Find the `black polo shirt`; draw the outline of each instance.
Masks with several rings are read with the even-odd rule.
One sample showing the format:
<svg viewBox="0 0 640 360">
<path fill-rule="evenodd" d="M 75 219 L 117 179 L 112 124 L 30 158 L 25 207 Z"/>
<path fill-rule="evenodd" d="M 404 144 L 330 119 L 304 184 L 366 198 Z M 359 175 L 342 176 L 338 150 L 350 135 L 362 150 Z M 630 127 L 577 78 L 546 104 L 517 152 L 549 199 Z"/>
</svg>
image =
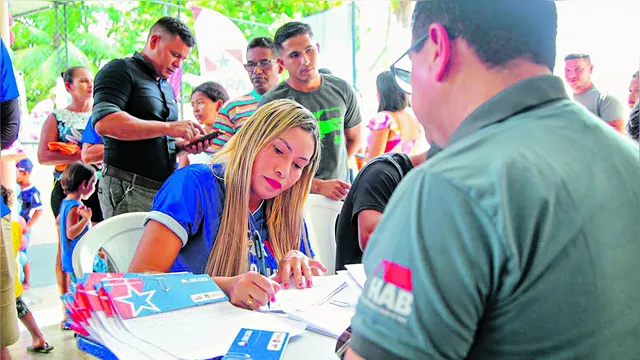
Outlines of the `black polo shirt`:
<svg viewBox="0 0 640 360">
<path fill-rule="evenodd" d="M 392 194 L 404 177 L 413 167 L 410 157 L 403 153 L 388 153 L 377 156 L 362 168 L 355 179 L 344 202 L 336 227 L 336 270 L 345 270 L 345 265 L 361 263 L 363 254 L 359 244 L 358 229 L 358 214 L 365 210 L 373 210 L 383 213 Z"/>
<path fill-rule="evenodd" d="M 154 67 L 137 51 L 132 57 L 113 60 L 103 67 L 98 73 L 95 79 L 94 92 L 94 103 L 92 117 L 94 125 L 106 116 L 120 111 L 124 111 L 141 120 L 172 122 L 178 120 L 178 110 L 176 97 L 172 88 L 168 81 L 164 79 L 156 79 Z M 104 163 L 148 178 L 162 183 L 175 169 L 176 163 L 176 153 L 175 140 L 169 136 L 164 136 L 150 139 L 131 141 L 119 140 L 106 136 L 103 137 L 105 146 Z"/>
</svg>

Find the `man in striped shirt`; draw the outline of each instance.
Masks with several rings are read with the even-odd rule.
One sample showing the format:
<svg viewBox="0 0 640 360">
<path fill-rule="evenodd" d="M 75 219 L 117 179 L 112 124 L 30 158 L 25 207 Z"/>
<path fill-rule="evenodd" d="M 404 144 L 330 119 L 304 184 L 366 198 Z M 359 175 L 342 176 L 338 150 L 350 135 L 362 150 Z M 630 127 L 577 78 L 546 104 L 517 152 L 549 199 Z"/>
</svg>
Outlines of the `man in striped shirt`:
<svg viewBox="0 0 640 360">
<path fill-rule="evenodd" d="M 254 88 L 251 92 L 236 99 L 233 99 L 227 102 L 220 111 L 212 129 L 220 131 L 220 136 L 215 139 L 213 146 L 214 151 L 220 150 L 228 141 L 242 126 L 257 109 L 259 102 L 263 95 L 278 83 L 279 75 L 284 71 L 276 61 L 276 55 L 275 46 L 272 39 L 265 37 L 252 38 L 247 47 L 247 62 L 244 66 L 248 73 Z"/>
</svg>

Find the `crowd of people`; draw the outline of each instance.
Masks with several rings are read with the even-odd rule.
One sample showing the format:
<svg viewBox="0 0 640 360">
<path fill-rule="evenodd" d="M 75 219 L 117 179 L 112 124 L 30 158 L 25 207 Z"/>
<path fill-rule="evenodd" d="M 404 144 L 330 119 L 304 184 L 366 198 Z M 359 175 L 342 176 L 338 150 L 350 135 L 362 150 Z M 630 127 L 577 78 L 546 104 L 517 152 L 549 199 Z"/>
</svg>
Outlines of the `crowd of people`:
<svg viewBox="0 0 640 360">
<path fill-rule="evenodd" d="M 357 90 L 344 79 L 318 71 L 320 49 L 310 25 L 295 21 L 282 25 L 272 38 L 258 36 L 247 43 L 245 68 L 254 88 L 249 93 L 233 99 L 219 83 L 206 82 L 193 89 L 190 99 L 196 121 L 179 118 L 178 100 L 168 80 L 190 55 L 196 37 L 181 20 L 165 16 L 152 25 L 144 48 L 132 56 L 108 62 L 95 76 L 84 67 L 71 67 L 61 75 L 72 100 L 67 108 L 55 110 L 43 125 L 37 162 L 55 166 L 51 205 L 59 235 L 56 274 L 61 295 L 75 280 L 71 255 L 76 244 L 97 222 L 125 213 L 146 211 L 145 229 L 130 266 L 132 272 L 191 272 L 210 275 L 236 306 L 254 310 L 276 299 L 279 289 L 313 287 L 313 278 L 328 271 L 314 256 L 303 216 L 309 193 L 344 202 L 336 227 L 336 269 L 362 261 L 369 277 L 352 323 L 350 359 L 563 357 L 588 358 L 630 358 L 640 353 L 640 292 L 635 260 L 640 254 L 640 208 L 638 128 L 638 72 L 632 75 L 629 91 L 630 119 L 619 100 L 597 89 L 591 79 L 593 68 L 589 54 L 566 55 L 564 77 L 574 94 L 570 99 L 561 79 L 552 75 L 556 54 L 557 11 L 553 2 L 427 0 L 418 2 L 413 13 L 412 46 L 376 80 L 379 109 L 366 123 L 370 136 L 362 139 L 362 118 Z M 33 164 L 26 158 L 17 164 L 23 234 L 27 236 L 43 210 L 39 191 L 28 181 Z M 2 277 L 2 357 L 17 338 L 15 314 L 35 325 L 24 303 Z M 2 85 L 2 148 L 9 146 L 17 136 L 17 90 Z M 3 202 L 2 274 L 13 272 L 7 197 Z M 32 351 L 47 352 L 52 349 L 34 325 Z M 109 271 L 108 258 L 97 253 L 94 270 Z M 358 152 L 365 160 L 362 169 L 349 166 Z M 23 285 L 30 284 L 25 260 Z M 2 67 L 9 61 L 3 44 Z M 12 76 L 3 70 L 3 84 Z"/>
</svg>

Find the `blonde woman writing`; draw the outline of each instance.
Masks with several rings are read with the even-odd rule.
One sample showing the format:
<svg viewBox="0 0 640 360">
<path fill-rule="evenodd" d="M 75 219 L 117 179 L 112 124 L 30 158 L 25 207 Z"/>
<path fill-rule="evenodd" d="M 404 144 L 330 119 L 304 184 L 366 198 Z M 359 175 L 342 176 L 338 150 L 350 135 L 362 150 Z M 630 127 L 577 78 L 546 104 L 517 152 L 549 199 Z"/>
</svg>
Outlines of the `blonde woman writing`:
<svg viewBox="0 0 640 360">
<path fill-rule="evenodd" d="M 312 286 L 312 277 L 326 271 L 322 263 L 311 259 L 312 253 L 303 230 L 303 209 L 320 156 L 319 133 L 314 115 L 292 100 L 277 100 L 261 107 L 221 151 L 213 157 L 213 165 L 200 164 L 188 166 L 176 172 L 167 180 L 154 199 L 152 210 L 146 221 L 145 230 L 129 269 L 133 272 L 170 272 L 187 271 L 210 274 L 234 305 L 254 310 L 272 300 L 283 282 L 283 288 L 288 288 L 292 277 L 297 288 Z M 268 277 L 277 273 L 273 280 Z"/>
</svg>

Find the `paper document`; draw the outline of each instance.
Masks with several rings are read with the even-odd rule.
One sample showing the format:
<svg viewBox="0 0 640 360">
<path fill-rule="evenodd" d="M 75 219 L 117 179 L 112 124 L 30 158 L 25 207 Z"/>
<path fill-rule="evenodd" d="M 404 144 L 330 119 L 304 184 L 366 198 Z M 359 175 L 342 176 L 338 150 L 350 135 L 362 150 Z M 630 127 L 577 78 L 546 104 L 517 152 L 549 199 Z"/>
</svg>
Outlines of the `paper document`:
<svg viewBox="0 0 640 360">
<path fill-rule="evenodd" d="M 235 337 L 242 328 L 248 328 L 278 332 L 287 332 L 292 336 L 301 334 L 306 329 L 306 324 L 277 316 L 242 309 L 234 306 L 228 302 L 223 302 L 157 314 L 150 317 L 142 317 L 123 320 L 125 328 L 142 340 L 155 345 L 176 357 L 182 359 L 207 359 L 217 356 L 224 355 L 231 345 Z"/>
<path fill-rule="evenodd" d="M 366 275 L 363 264 L 353 264 L 351 265 L 347 265 L 345 266 L 351 277 L 357 282 L 360 287 L 364 289 L 365 283 L 367 278 Z"/>
<path fill-rule="evenodd" d="M 302 321 L 307 324 L 307 329 L 324 335 L 338 338 L 349 325 L 354 314 L 358 296 L 361 292 L 360 288 L 355 289 L 348 287 L 345 275 L 313 277 L 313 287 L 302 289 L 292 288 L 276 292 L 276 301 L 271 303 L 271 309 L 263 306 L 260 311 L 282 312 L 286 314 L 292 319 Z"/>
<path fill-rule="evenodd" d="M 292 287 L 288 289 L 277 292 L 275 296 L 276 301 L 270 303 L 270 309 L 266 306 L 261 307 L 260 311 L 268 312 L 272 311 L 290 313 L 295 313 L 300 312 L 326 301 L 332 296 L 347 285 L 343 277 L 336 275 L 324 276 L 313 277 L 313 287 L 300 289 Z"/>
</svg>

